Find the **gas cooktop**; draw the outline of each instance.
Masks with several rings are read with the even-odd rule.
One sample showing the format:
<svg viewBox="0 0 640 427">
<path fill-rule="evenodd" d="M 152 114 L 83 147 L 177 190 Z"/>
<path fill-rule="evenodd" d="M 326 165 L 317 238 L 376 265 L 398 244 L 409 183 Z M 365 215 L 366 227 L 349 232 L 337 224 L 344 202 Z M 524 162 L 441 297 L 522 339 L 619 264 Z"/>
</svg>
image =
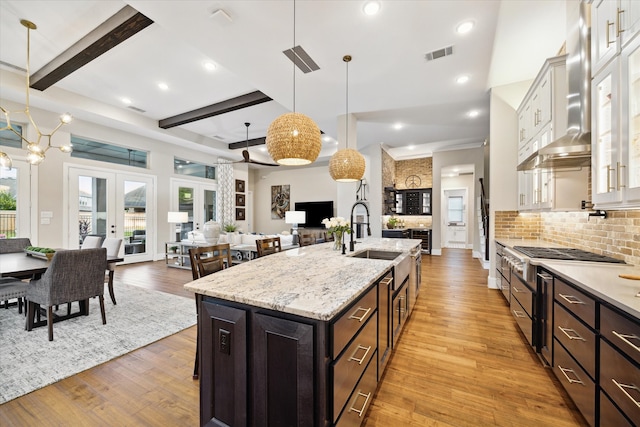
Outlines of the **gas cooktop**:
<svg viewBox="0 0 640 427">
<path fill-rule="evenodd" d="M 602 255 L 593 253 L 579 249 L 571 248 L 545 248 L 541 247 L 513 246 L 514 249 L 531 258 L 539 258 L 561 260 L 584 261 L 595 262 L 618 263 L 625 264 L 625 261 Z"/>
</svg>

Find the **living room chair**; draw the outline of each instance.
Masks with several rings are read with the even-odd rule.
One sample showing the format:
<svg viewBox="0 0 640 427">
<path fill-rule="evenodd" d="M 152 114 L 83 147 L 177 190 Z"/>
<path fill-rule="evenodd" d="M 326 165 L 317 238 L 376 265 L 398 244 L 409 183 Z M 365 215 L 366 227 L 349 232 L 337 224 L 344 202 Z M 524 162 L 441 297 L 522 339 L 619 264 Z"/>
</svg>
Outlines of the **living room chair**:
<svg viewBox="0 0 640 427">
<path fill-rule="evenodd" d="M 107 257 L 118 257 L 123 241 L 123 239 L 113 238 L 106 238 L 102 243 L 102 247 L 107 249 Z M 108 282 L 108 286 L 109 294 L 113 304 L 117 305 L 114 293 L 113 283 L 115 268 L 115 263 L 107 263 Z"/>
<path fill-rule="evenodd" d="M 299 245 L 300 247 L 312 245 L 316 243 L 316 238 L 314 233 L 308 232 L 302 232 L 304 233 L 299 233 Z"/>
<path fill-rule="evenodd" d="M 190 248 L 189 252 L 193 281 L 200 278 L 232 266 L 232 262 L 230 244 L 215 245 Z M 199 343 L 199 338 L 197 335 L 196 342 L 196 350 L 193 377 L 193 379 L 198 379 L 199 375 Z M 196 295 L 196 313 L 199 314 L 199 308 L 198 299 Z"/>
<path fill-rule="evenodd" d="M 256 240 L 257 256 L 260 257 L 275 253 L 277 252 L 281 252 L 281 242 L 280 237 L 274 237 L 261 239 Z"/>
<path fill-rule="evenodd" d="M 73 314 L 68 313 L 67 317 L 74 317 L 89 314 L 89 299 L 98 296 L 100 304 L 102 323 L 106 325 L 106 319 L 104 305 L 104 273 L 107 267 L 107 248 L 96 248 L 94 249 L 72 250 L 60 250 L 55 253 L 46 271 L 40 279 L 32 280 L 27 289 L 26 295 L 27 305 L 27 330 L 31 331 L 34 326 L 34 320 L 36 312 L 42 306 L 47 307 L 47 321 L 49 342 L 53 340 L 53 306 L 78 301 L 80 305 L 80 312 Z"/>
</svg>

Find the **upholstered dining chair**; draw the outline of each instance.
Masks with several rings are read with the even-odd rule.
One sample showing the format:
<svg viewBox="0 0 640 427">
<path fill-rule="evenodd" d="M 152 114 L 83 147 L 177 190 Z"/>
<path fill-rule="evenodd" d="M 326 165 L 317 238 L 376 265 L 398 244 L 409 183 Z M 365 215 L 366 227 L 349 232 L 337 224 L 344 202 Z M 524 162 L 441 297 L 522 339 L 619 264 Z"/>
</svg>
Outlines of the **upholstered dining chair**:
<svg viewBox="0 0 640 427">
<path fill-rule="evenodd" d="M 301 232 L 303 233 L 299 233 L 299 245 L 300 247 L 312 245 L 316 243 L 316 238 L 314 233 L 308 232 Z"/>
<path fill-rule="evenodd" d="M 257 256 L 260 257 L 282 251 L 281 250 L 281 242 L 280 237 L 274 237 L 261 239 L 256 240 Z"/>
<path fill-rule="evenodd" d="M 73 250 L 60 250 L 55 253 L 46 271 L 40 279 L 32 280 L 27 289 L 26 296 L 27 302 L 27 330 L 31 331 L 34 325 L 34 318 L 41 305 L 47 308 L 47 321 L 49 341 L 53 341 L 53 306 L 78 301 L 80 305 L 80 312 L 72 316 L 68 313 L 69 318 L 82 314 L 88 316 L 89 298 L 98 296 L 99 300 L 102 319 L 102 323 L 106 325 L 106 319 L 104 307 L 104 276 L 107 266 L 107 248 L 96 248 L 95 249 Z"/>
<path fill-rule="evenodd" d="M 106 238 L 102 243 L 102 247 L 107 249 L 107 257 L 118 257 L 123 241 L 123 239 L 115 238 Z M 116 305 L 116 299 L 115 299 L 113 283 L 115 268 L 115 263 L 107 263 L 108 282 L 108 286 L 109 294 L 113 304 Z"/>
<path fill-rule="evenodd" d="M 189 248 L 189 256 L 191 265 L 193 281 L 202 277 L 232 266 L 232 262 L 230 244 L 220 244 L 216 245 Z M 196 350 L 193 377 L 193 379 L 198 379 L 199 375 L 199 338 L 197 335 L 196 342 Z M 196 313 L 199 314 L 199 303 L 197 295 L 196 298 Z"/>
<path fill-rule="evenodd" d="M 21 315 L 23 302 L 26 295 L 26 290 L 30 283 L 14 278 L 0 278 L 0 303 L 4 302 L 5 308 L 9 309 L 9 300 L 17 299 L 18 311 Z"/>
<path fill-rule="evenodd" d="M 81 246 L 81 249 L 100 248 L 102 244 L 103 237 L 102 236 L 94 235 L 87 235 L 84 239 Z"/>
<path fill-rule="evenodd" d="M 10 238 L 8 239 L 0 239 L 0 254 L 22 252 L 27 246 L 31 246 L 30 238 Z"/>
</svg>

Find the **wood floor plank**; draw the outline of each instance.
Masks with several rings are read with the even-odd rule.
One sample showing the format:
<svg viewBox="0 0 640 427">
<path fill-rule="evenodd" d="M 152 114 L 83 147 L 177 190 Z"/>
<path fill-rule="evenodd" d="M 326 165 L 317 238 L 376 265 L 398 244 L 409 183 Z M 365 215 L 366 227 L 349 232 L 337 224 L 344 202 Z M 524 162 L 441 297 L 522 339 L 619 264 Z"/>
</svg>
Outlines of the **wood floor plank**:
<svg viewBox="0 0 640 427">
<path fill-rule="evenodd" d="M 364 427 L 402 426 L 406 427 L 523 426 L 584 427 L 586 423 L 548 369 L 543 367 L 520 333 L 500 292 L 487 288 L 487 273 L 471 255 L 469 250 L 445 249 L 442 256 L 423 256 L 421 294 L 388 365 L 383 381 L 365 418 Z M 199 426 L 199 383 L 191 379 L 195 349 L 196 328 L 192 327 L 169 337 L 0 406 L 0 426 L 87 426 L 106 425 L 139 426 Z M 115 293 L 118 298 L 118 285 L 123 283 L 193 298 L 181 285 L 192 280 L 190 271 L 165 267 L 164 261 L 118 266 L 115 277 Z"/>
</svg>

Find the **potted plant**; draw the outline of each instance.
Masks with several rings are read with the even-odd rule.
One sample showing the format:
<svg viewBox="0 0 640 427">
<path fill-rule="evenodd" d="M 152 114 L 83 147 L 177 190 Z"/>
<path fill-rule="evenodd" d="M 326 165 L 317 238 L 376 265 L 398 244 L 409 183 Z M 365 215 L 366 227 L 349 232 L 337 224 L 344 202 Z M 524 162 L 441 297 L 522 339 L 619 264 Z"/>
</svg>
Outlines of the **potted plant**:
<svg viewBox="0 0 640 427">
<path fill-rule="evenodd" d="M 177 252 L 178 248 L 178 246 L 172 246 L 169 248 L 171 252 L 175 254 Z"/>
<path fill-rule="evenodd" d="M 387 226 L 388 229 L 394 229 L 397 223 L 398 223 L 398 219 L 394 217 L 392 217 L 388 219 Z"/>
</svg>

